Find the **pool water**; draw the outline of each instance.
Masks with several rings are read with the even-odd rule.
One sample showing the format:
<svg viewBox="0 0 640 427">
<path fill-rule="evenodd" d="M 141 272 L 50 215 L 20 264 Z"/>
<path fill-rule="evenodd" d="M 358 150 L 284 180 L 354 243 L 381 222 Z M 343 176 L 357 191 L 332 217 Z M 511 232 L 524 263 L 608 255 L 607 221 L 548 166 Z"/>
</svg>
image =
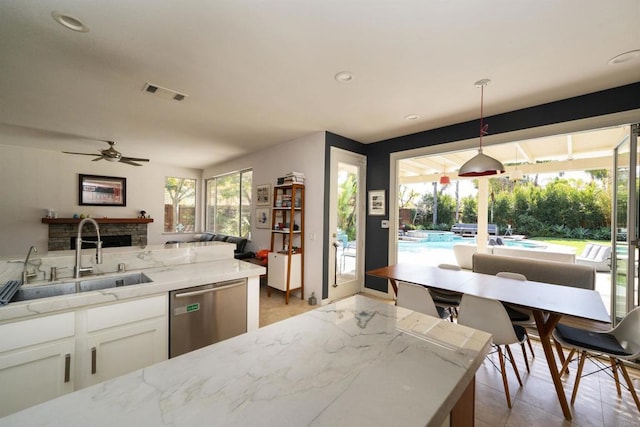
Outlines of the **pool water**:
<svg viewBox="0 0 640 427">
<path fill-rule="evenodd" d="M 457 235 L 451 236 L 451 240 L 447 241 L 434 241 L 428 238 L 413 240 L 398 240 L 398 251 L 401 252 L 415 252 L 414 253 L 426 251 L 430 249 L 451 249 L 452 251 L 454 245 L 462 243 L 475 244 L 475 238 L 465 238 Z M 505 246 L 527 248 L 546 248 L 545 244 L 538 242 L 519 240 L 503 240 Z"/>
</svg>

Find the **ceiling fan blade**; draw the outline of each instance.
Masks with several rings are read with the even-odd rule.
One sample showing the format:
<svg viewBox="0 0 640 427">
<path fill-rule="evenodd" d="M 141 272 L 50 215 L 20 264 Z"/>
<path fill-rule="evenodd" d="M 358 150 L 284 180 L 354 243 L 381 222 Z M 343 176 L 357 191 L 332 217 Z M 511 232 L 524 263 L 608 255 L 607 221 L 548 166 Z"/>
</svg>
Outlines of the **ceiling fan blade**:
<svg viewBox="0 0 640 427">
<path fill-rule="evenodd" d="M 128 158 L 121 158 L 119 161 L 119 162 L 135 166 L 143 166 L 139 164 L 132 161 Z"/>
<path fill-rule="evenodd" d="M 92 161 L 96 162 L 95 161 L 103 160 L 105 158 L 101 156 L 98 157 L 92 160 Z"/>
<path fill-rule="evenodd" d="M 133 161 L 144 162 L 149 162 L 149 159 L 140 158 L 136 158 L 123 156 L 121 159 Z"/>
<path fill-rule="evenodd" d="M 71 152 L 63 151 L 63 153 L 69 154 L 80 155 L 97 156 L 101 157 L 103 155 L 101 154 L 93 154 L 87 153 Z"/>
</svg>

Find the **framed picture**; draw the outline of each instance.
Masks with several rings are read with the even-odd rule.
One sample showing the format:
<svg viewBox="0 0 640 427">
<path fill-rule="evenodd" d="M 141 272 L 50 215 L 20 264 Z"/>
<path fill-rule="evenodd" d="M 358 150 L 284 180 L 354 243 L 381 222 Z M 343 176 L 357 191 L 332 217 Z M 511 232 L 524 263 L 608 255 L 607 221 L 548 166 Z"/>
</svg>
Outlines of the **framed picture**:
<svg viewBox="0 0 640 427">
<path fill-rule="evenodd" d="M 369 215 L 384 216 L 385 214 L 385 190 L 372 190 L 368 192 L 368 199 Z"/>
<path fill-rule="evenodd" d="M 262 185 L 258 185 L 256 188 L 256 205 L 261 206 L 268 205 L 272 204 L 270 202 L 271 185 L 267 184 Z"/>
<path fill-rule="evenodd" d="M 270 228 L 270 208 L 256 208 L 255 223 L 256 228 Z"/>
<path fill-rule="evenodd" d="M 126 178 L 92 175 L 79 174 L 79 205 L 92 206 L 126 206 Z"/>
</svg>

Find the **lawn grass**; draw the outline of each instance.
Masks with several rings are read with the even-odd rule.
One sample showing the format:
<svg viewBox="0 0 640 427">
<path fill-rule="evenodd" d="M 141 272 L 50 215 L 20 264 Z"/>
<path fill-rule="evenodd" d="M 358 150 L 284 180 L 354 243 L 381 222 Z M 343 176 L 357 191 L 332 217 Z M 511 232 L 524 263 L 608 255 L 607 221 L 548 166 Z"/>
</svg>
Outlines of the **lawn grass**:
<svg viewBox="0 0 640 427">
<path fill-rule="evenodd" d="M 580 255 L 588 243 L 593 243 L 602 245 L 606 246 L 610 246 L 611 244 L 610 240 L 606 240 L 578 239 L 568 239 L 553 237 L 546 238 L 544 237 L 536 237 L 528 240 L 542 241 L 550 244 L 554 244 L 568 246 L 572 247 L 576 249 L 576 255 Z"/>
</svg>

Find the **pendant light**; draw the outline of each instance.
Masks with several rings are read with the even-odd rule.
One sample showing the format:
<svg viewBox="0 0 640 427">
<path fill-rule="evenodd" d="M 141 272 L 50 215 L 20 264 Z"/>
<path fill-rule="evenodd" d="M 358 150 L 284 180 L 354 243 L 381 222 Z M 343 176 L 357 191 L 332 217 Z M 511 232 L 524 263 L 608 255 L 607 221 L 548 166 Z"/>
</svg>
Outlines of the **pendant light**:
<svg viewBox="0 0 640 427">
<path fill-rule="evenodd" d="M 441 185 L 445 185 L 450 184 L 450 177 L 446 175 L 446 160 L 443 165 L 443 175 L 440 177 L 439 182 Z"/>
<path fill-rule="evenodd" d="M 503 164 L 497 160 L 482 153 L 482 137 L 487 133 L 488 125 L 484 125 L 483 118 L 483 93 L 484 87 L 491 81 L 488 79 L 482 79 L 475 83 L 475 86 L 481 89 L 480 129 L 480 134 L 478 154 L 462 165 L 458 172 L 458 176 L 465 177 L 476 177 L 500 174 L 504 172 L 505 168 Z"/>
</svg>

